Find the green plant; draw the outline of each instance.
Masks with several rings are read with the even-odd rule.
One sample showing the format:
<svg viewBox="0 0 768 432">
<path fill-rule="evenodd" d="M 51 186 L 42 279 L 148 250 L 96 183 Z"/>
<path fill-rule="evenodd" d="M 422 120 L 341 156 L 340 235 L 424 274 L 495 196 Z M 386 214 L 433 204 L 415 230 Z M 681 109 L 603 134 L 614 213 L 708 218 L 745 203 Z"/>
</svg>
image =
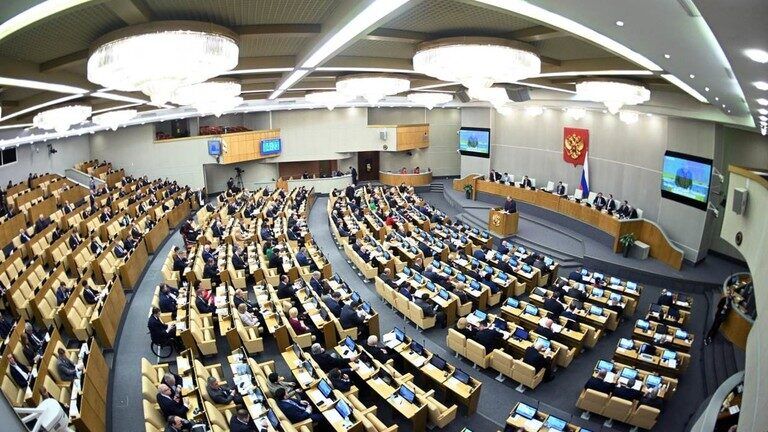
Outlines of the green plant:
<svg viewBox="0 0 768 432">
<path fill-rule="evenodd" d="M 463 187 L 464 191 L 471 194 L 473 190 L 473 186 L 470 184 L 468 184 Z"/>
<path fill-rule="evenodd" d="M 632 245 L 636 242 L 636 238 L 634 233 L 628 233 L 623 235 L 619 238 L 619 242 L 622 246 L 623 251 L 625 256 L 627 256 Z"/>
</svg>

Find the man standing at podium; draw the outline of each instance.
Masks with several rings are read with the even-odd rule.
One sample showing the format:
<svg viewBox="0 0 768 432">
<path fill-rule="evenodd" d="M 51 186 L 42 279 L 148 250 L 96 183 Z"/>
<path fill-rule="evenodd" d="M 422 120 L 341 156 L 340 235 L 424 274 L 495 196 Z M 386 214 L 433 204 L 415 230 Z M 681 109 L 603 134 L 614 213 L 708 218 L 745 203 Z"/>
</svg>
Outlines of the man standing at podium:
<svg viewBox="0 0 768 432">
<path fill-rule="evenodd" d="M 510 213 L 515 213 L 516 211 L 516 202 L 509 196 L 508 195 L 504 204 L 504 211 Z"/>
</svg>

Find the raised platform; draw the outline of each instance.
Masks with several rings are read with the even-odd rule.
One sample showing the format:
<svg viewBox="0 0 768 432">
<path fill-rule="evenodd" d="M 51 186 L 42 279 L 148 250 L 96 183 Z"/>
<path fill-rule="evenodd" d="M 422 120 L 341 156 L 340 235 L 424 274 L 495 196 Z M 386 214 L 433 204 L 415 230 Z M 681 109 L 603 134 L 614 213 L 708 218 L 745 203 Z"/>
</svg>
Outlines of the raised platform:
<svg viewBox="0 0 768 432">
<path fill-rule="evenodd" d="M 540 252 L 551 255 L 562 263 L 562 267 L 583 266 L 609 274 L 619 274 L 623 277 L 643 283 L 667 287 L 676 290 L 700 292 L 702 288 L 718 289 L 727 277 L 736 272 L 745 271 L 744 267 L 709 254 L 702 262 L 695 266 L 684 261 L 681 270 L 676 270 L 654 259 L 642 260 L 626 258 L 612 250 L 613 240 L 610 235 L 596 228 L 555 212 L 529 204 L 518 202 L 517 207 L 520 214 L 519 232 L 509 238 L 513 241 Z M 484 229 L 488 229 L 488 209 L 503 206 L 502 197 L 479 193 L 477 201 L 466 199 L 463 192 L 453 190 L 451 179 L 440 179 L 444 186 L 443 193 L 446 200 L 459 211 L 458 218 L 473 226 Z"/>
</svg>

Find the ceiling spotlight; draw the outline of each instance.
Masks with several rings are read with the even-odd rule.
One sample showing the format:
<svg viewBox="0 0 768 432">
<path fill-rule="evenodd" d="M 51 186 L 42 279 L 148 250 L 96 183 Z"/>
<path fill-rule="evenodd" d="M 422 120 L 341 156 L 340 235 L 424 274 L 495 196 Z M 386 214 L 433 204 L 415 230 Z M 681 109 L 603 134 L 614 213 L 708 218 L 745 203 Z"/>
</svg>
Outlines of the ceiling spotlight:
<svg viewBox="0 0 768 432">
<path fill-rule="evenodd" d="M 310 93 L 304 96 L 306 101 L 315 104 L 324 106 L 329 110 L 333 110 L 337 106 L 350 101 L 353 97 L 346 95 L 334 90 L 335 91 L 327 91 Z"/>
<path fill-rule="evenodd" d="M 618 22 L 617 20 L 615 24 L 620 27 L 623 27 L 624 26 L 624 22 L 620 20 Z"/>
<path fill-rule="evenodd" d="M 619 119 L 623 122 L 627 124 L 632 124 L 636 123 L 639 119 L 639 116 L 637 112 L 631 111 L 621 111 L 619 114 Z"/>
<path fill-rule="evenodd" d="M 694 74 L 690 74 L 689 76 L 692 80 L 693 78 L 694 80 L 695 76 Z"/>
<path fill-rule="evenodd" d="M 767 106 L 768 104 L 768 99 L 762 98 L 758 98 L 760 99 L 756 99 L 756 102 L 763 106 Z"/>
<path fill-rule="evenodd" d="M 762 122 L 764 122 L 768 121 L 768 116 L 762 115 L 758 117 Z"/>
<path fill-rule="evenodd" d="M 748 49 L 744 51 L 744 54 L 752 60 L 759 63 L 768 63 L 768 52 L 758 49 Z"/>
<path fill-rule="evenodd" d="M 575 120 L 579 120 L 585 116 L 586 114 L 586 110 L 582 108 L 568 108 L 566 112 L 566 113 L 571 119 Z"/>
<path fill-rule="evenodd" d="M 533 117 L 538 116 L 542 114 L 544 110 L 543 107 L 537 106 L 530 106 L 525 108 L 525 114 Z"/>
<path fill-rule="evenodd" d="M 74 125 L 84 122 L 92 114 L 92 109 L 90 106 L 78 105 L 74 105 L 49 110 L 38 113 L 33 119 L 33 125 L 37 128 L 45 130 L 54 130 L 58 133 L 63 133 L 67 131 Z"/>
<path fill-rule="evenodd" d="M 758 89 L 764 91 L 768 91 L 768 82 L 760 81 L 758 81 L 753 83 L 753 85 Z"/>
<path fill-rule="evenodd" d="M 635 82 L 615 79 L 589 79 L 580 81 L 576 83 L 576 94 L 579 99 L 597 102 L 602 102 L 611 113 L 616 114 L 624 105 L 636 105 L 650 100 L 650 91 L 645 87 Z"/>
<path fill-rule="evenodd" d="M 757 110 L 758 113 L 764 115 L 768 115 L 768 109 L 767 109 L 762 108 Z"/>
<path fill-rule="evenodd" d="M 708 92 L 710 91 L 709 87 L 705 87 L 704 89 L 707 93 Z"/>
<path fill-rule="evenodd" d="M 498 82 L 509 83 L 522 80 L 541 73 L 541 60 L 533 47 L 527 44 L 506 39 L 485 37 L 451 37 L 420 43 L 413 58 L 414 71 L 448 82 L 459 82 L 468 89 L 489 87 Z"/>
<path fill-rule="evenodd" d="M 175 90 L 180 87 L 203 82 L 235 68 L 239 59 L 238 36 L 226 28 L 209 23 L 186 21 L 164 21 L 132 26 L 109 33 L 96 41 L 87 62 L 87 76 L 90 81 L 105 87 L 122 91 L 140 91 L 149 96 L 155 105 L 161 105 L 170 100 Z"/>
<path fill-rule="evenodd" d="M 647 118 L 648 117 L 651 117 L 652 115 L 652 113 L 646 113 Z"/>
<path fill-rule="evenodd" d="M 669 54 L 664 54 L 664 56 L 666 59 L 670 59 L 671 57 L 671 55 Z"/>
<path fill-rule="evenodd" d="M 376 74 L 356 74 L 342 77 L 336 80 L 336 90 L 348 96 L 353 97 L 362 96 L 372 105 L 387 96 L 404 92 L 410 89 L 410 81 L 405 77 L 398 75 Z"/>
<path fill-rule="evenodd" d="M 423 105 L 429 110 L 433 109 L 436 105 L 440 104 L 444 104 L 449 102 L 453 100 L 452 94 L 444 93 L 418 92 L 420 93 L 411 93 L 407 95 L 407 99 L 412 102 L 418 105 Z"/>
<path fill-rule="evenodd" d="M 91 120 L 97 125 L 115 130 L 121 125 L 131 120 L 137 116 L 138 111 L 134 109 L 121 110 L 111 111 L 93 116 Z"/>
<path fill-rule="evenodd" d="M 718 101 L 719 101 L 719 97 L 715 97 L 715 100 Z"/>
</svg>

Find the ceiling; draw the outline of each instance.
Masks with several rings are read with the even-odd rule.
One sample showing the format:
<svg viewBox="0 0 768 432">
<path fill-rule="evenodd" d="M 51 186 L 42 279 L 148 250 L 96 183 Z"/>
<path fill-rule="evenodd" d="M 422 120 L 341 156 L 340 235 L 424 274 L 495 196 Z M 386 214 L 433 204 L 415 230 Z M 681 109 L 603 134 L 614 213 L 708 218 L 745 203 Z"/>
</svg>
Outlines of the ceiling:
<svg viewBox="0 0 768 432">
<path fill-rule="evenodd" d="M 703 119 L 754 128 L 753 116 L 758 90 L 748 84 L 755 80 L 768 81 L 765 65 L 757 66 L 740 54 L 745 41 L 767 50 L 765 11 L 758 0 L 743 0 L 744 5 L 724 7 L 715 0 L 695 0 L 703 11 L 706 24 L 690 0 L 645 2 L 628 0 L 585 0 L 564 2 L 560 0 L 410 0 L 353 38 L 280 95 L 274 91 L 313 51 L 375 0 L 59 0 L 55 3 L 74 5 L 8 31 L 14 21 L 7 19 L 34 5 L 40 9 L 55 2 L 40 0 L 4 0 L 0 7 L 0 58 L 0 127 L 17 124 L 28 124 L 37 112 L 74 101 L 90 104 L 94 110 L 107 110 L 124 106 L 127 102 L 89 95 L 74 97 L 71 92 L 36 88 L 6 79 L 19 79 L 73 86 L 90 93 L 101 89 L 86 80 L 86 58 L 93 41 L 105 33 L 134 24 L 163 20 L 198 20 L 226 26 L 240 35 L 240 62 L 232 75 L 242 82 L 245 100 L 273 98 L 298 98 L 311 89 L 333 89 L 336 78 L 366 68 L 406 71 L 413 88 L 426 86 L 436 91 L 459 91 L 461 87 L 412 72 L 412 57 L 418 43 L 440 37 L 478 35 L 494 36 L 526 42 L 536 47 L 542 57 L 542 73 L 558 75 L 533 78 L 523 83 L 549 88 L 545 99 L 572 101 L 576 73 L 583 72 L 601 77 L 603 71 L 629 71 L 620 75 L 644 82 L 654 94 L 669 96 L 651 99 L 648 109 L 658 108 L 666 114 L 704 113 Z M 149 99 L 140 93 L 119 95 L 144 102 Z M 701 103 L 688 94 L 698 92 L 708 103 Z M 682 80 L 674 83 L 662 76 L 669 74 Z M 580 26 L 595 30 L 595 34 L 579 32 Z M 664 106 L 671 99 L 682 103 Z M 616 20 L 624 20 L 624 27 L 616 26 Z M 714 32 L 720 44 L 708 37 Z M 145 104 L 139 110 L 156 109 Z M 748 3 L 763 14 L 756 15 Z"/>
</svg>

